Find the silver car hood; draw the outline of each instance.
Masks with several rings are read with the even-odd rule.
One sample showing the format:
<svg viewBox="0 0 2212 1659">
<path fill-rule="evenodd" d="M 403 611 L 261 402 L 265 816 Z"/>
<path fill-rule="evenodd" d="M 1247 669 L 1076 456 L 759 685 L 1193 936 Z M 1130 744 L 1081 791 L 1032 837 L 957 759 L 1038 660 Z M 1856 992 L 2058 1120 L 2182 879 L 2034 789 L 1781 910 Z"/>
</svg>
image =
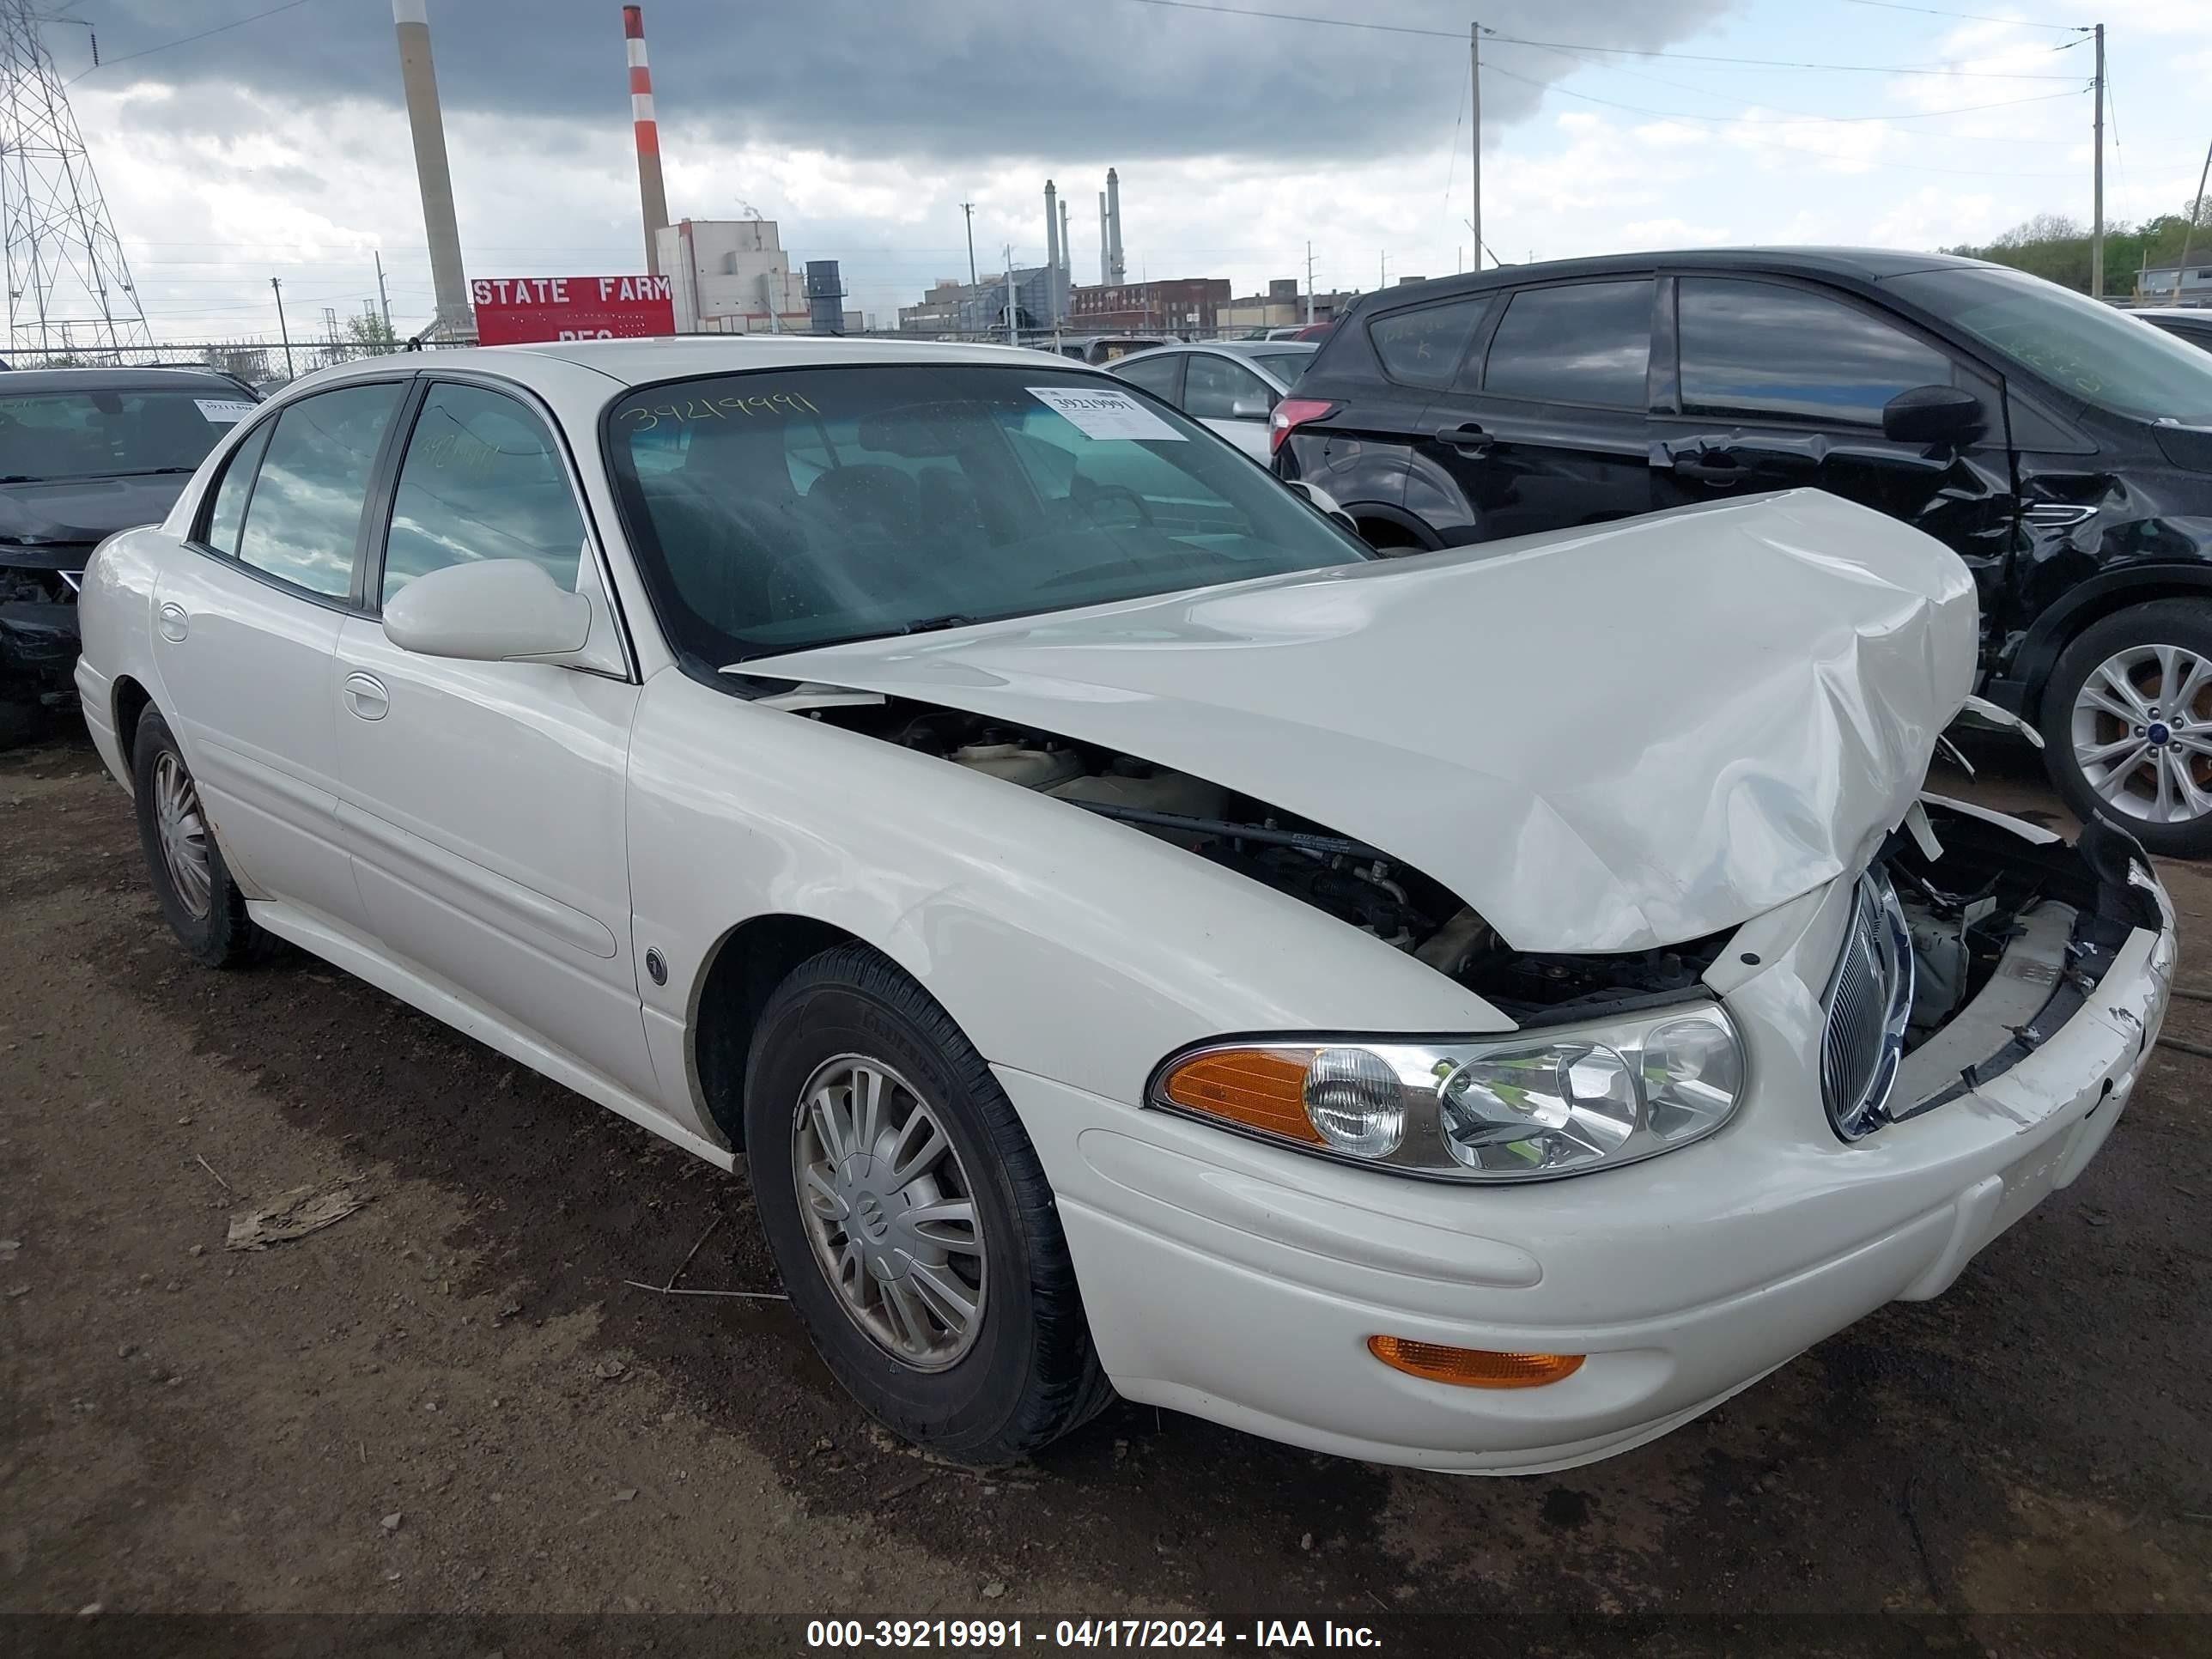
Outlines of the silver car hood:
<svg viewBox="0 0 2212 1659">
<path fill-rule="evenodd" d="M 1446 884 L 1522 951 L 1620 951 L 1679 943 L 1729 927 L 1859 866 L 1916 799 L 1940 733 L 1972 690 L 1978 623 L 1974 586 L 1960 559 L 1922 532 L 1819 491 L 1797 490 L 1443 553 L 1258 580 L 920 636 L 867 641 L 746 662 L 744 672 L 915 698 L 1109 747 L 1210 780 L 1376 846 Z"/>
</svg>

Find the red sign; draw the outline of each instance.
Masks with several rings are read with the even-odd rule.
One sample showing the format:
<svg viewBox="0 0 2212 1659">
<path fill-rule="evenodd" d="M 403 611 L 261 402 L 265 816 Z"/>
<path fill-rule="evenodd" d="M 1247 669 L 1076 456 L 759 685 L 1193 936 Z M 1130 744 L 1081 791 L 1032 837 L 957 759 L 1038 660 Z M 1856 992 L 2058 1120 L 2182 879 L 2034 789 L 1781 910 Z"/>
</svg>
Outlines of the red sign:
<svg viewBox="0 0 2212 1659">
<path fill-rule="evenodd" d="M 664 276 L 479 278 L 471 283 L 479 342 L 484 345 L 670 335 L 675 331 L 671 283 L 665 275 Z"/>
</svg>

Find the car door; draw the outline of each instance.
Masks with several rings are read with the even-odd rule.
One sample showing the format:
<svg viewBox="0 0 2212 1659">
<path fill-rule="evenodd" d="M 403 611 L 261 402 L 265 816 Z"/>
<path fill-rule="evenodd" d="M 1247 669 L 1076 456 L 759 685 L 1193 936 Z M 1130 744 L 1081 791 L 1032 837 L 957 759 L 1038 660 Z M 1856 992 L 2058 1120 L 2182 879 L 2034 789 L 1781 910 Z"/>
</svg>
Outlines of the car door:
<svg viewBox="0 0 2212 1659">
<path fill-rule="evenodd" d="M 1449 544 L 1482 541 L 1627 517 L 1650 509 L 1648 406 L 1656 283 L 1650 276 L 1629 276 L 1518 289 L 1511 293 L 1424 416 L 1406 506 Z"/>
<path fill-rule="evenodd" d="M 583 666 L 539 661 L 464 661 L 415 653 L 393 644 L 374 614 L 349 618 L 339 631 L 330 700 L 336 708 L 340 795 L 337 817 L 372 930 L 392 955 L 497 1012 L 551 1048 L 641 1097 L 653 1091 L 630 945 L 624 799 L 628 744 L 638 694 L 568 454 L 549 413 L 502 385 L 438 377 L 424 381 L 373 538 L 368 610 L 378 613 L 407 583 L 447 564 L 514 557 L 538 562 L 559 585 L 593 599 L 593 620 Z"/>
<path fill-rule="evenodd" d="M 359 894 L 337 830 L 337 739 L 329 693 L 334 651 L 345 619 L 357 606 L 367 504 L 375 469 L 408 384 L 398 379 L 347 386 L 295 400 L 254 426 L 230 455 L 190 531 L 189 550 L 166 566 L 156 586 L 154 645 L 164 712 L 173 722 L 226 858 L 252 891 L 357 930 L 362 920 Z"/>
<path fill-rule="evenodd" d="M 1819 487 L 1916 525 L 1959 551 L 1987 591 L 2002 578 L 2017 514 L 2002 384 L 1933 337 L 1852 294 L 1779 277 L 1685 274 L 1672 281 L 1679 369 L 1653 418 L 1654 505 L 1662 507 L 1791 486 Z M 1969 390 L 1988 411 L 1982 437 L 1959 447 L 1893 441 L 1882 434 L 1883 407 L 1900 392 L 1932 385 Z"/>
<path fill-rule="evenodd" d="M 1278 398 L 1276 392 L 1250 368 L 1222 353 L 1196 351 L 1188 354 L 1182 403 L 1185 412 L 1264 465 L 1269 460 L 1268 418 Z"/>
</svg>

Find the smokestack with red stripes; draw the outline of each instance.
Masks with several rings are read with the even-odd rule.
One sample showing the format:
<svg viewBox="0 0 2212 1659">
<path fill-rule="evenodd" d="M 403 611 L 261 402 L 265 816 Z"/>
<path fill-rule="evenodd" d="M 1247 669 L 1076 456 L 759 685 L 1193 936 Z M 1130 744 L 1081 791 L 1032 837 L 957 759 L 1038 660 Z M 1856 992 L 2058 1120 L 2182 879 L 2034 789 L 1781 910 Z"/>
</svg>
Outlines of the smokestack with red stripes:
<svg viewBox="0 0 2212 1659">
<path fill-rule="evenodd" d="M 629 5 L 623 8 L 647 272 L 660 274 L 657 232 L 669 222 L 660 160 L 657 124 L 640 5 Z"/>
</svg>

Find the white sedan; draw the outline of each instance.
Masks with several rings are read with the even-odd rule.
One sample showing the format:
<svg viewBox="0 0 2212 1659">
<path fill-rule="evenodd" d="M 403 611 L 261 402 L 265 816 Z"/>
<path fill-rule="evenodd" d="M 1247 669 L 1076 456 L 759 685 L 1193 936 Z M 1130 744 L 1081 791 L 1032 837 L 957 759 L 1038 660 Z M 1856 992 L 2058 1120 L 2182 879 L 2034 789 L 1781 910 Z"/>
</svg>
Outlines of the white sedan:
<svg viewBox="0 0 2212 1659">
<path fill-rule="evenodd" d="M 1936 1296 L 2002 1231 L 2083 1170 L 2118 1120 L 2164 1012 L 2176 947 L 2166 896 L 2124 836 L 2096 829 L 2074 848 L 2020 822 L 1919 794 L 1937 735 L 1967 699 L 1978 632 L 1972 583 L 1952 553 L 1895 520 L 1807 491 L 1385 563 L 1202 428 L 1097 372 L 1002 349 L 781 338 L 585 343 L 376 359 L 305 378 L 240 425 L 161 523 L 107 540 L 86 579 L 78 685 L 99 751 L 135 797 L 153 886 L 185 948 L 211 967 L 246 963 L 273 937 L 325 958 L 726 1169 L 744 1162 L 792 1304 L 834 1372 L 882 1422 L 957 1459 L 1006 1460 L 1078 1425 L 1117 1392 L 1328 1452 L 1449 1470 L 1528 1473 L 1594 1460 L 1667 1431 L 1887 1300 Z"/>
<path fill-rule="evenodd" d="M 1126 356 L 1110 365 L 1113 373 L 1168 401 L 1265 465 L 1270 462 L 1272 449 L 1270 417 L 1277 404 L 1289 393 L 1318 349 L 1316 343 L 1275 340 L 1169 345 Z"/>
</svg>

